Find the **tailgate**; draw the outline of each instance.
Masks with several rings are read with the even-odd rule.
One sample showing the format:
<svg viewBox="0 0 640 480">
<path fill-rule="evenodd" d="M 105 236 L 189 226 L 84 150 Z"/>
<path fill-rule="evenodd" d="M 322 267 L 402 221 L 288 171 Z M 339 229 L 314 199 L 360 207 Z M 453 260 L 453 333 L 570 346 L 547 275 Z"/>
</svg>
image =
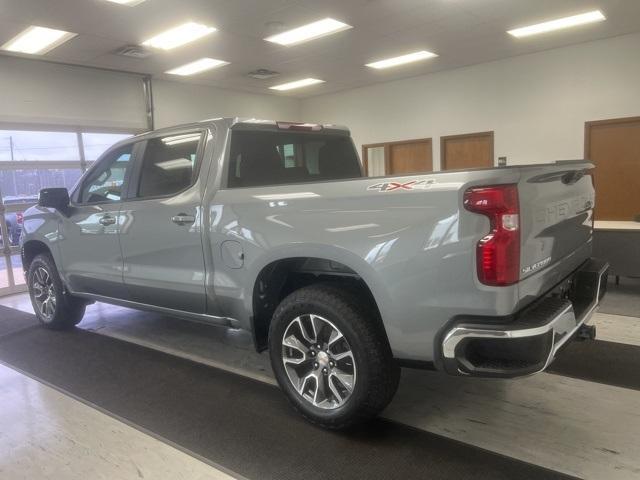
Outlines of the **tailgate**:
<svg viewBox="0 0 640 480">
<path fill-rule="evenodd" d="M 592 219 L 595 195 L 591 176 L 588 174 L 593 165 L 585 161 L 574 161 L 570 162 L 558 162 L 554 164 L 523 167 L 518 185 L 520 206 L 521 238 L 521 280 L 553 266 L 557 269 L 564 270 L 561 260 L 578 252 L 586 261 L 591 251 L 584 246 L 591 241 L 592 229 Z M 566 272 L 561 272 L 568 274 L 575 264 L 575 260 L 567 263 Z"/>
</svg>

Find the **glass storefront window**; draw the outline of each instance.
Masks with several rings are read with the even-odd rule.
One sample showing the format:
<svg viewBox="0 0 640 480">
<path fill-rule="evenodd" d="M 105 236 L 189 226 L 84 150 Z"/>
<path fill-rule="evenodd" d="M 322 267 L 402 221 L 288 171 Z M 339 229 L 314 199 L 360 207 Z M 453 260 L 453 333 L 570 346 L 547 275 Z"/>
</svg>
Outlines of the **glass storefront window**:
<svg viewBox="0 0 640 480">
<path fill-rule="evenodd" d="M 69 161 L 80 160 L 76 132 L 71 132 L 23 131 L 19 130 L 0 130 L 0 161 Z"/>
<path fill-rule="evenodd" d="M 0 295 L 24 290 L 24 281 L 18 244 L 22 226 L 23 211 L 37 202 L 40 189 L 50 187 L 65 187 L 70 190 L 75 186 L 85 169 L 112 145 L 132 135 L 123 133 L 82 132 L 76 129 L 69 129 L 65 131 L 50 131 L 51 127 L 39 130 L 0 129 L 0 201 L 6 223 L 0 231 Z M 81 146 L 84 152 L 84 164 L 80 154 Z M 83 145 L 77 144 L 80 138 Z"/>
<path fill-rule="evenodd" d="M 10 279 L 9 270 L 11 269 L 13 276 L 13 285 L 24 285 L 25 282 L 20 255 L 16 254 L 11 256 L 4 255 L 0 255 L 0 288 L 5 288 L 10 286 Z"/>
<path fill-rule="evenodd" d="M 22 260 L 20 254 L 15 254 L 10 257 L 11 259 L 11 266 L 13 273 L 14 281 L 15 285 L 24 285 L 25 283 L 24 273 L 22 267 Z"/>
<path fill-rule="evenodd" d="M 79 168 L 47 169 L 37 168 L 39 169 L 0 170 L 0 189 L 3 199 L 5 205 L 21 203 L 36 203 L 39 191 L 43 188 L 52 187 L 67 187 L 70 191 L 81 176 L 82 172 Z"/>
<path fill-rule="evenodd" d="M 7 262 L 8 257 L 1 254 L 0 259 L 0 289 L 9 287 L 9 282 Z"/>
</svg>

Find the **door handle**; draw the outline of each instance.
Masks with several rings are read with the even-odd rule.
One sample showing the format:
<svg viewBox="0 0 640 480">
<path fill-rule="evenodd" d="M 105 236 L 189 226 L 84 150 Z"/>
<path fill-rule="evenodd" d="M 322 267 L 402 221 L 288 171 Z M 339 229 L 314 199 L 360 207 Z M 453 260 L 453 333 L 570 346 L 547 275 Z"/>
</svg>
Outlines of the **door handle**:
<svg viewBox="0 0 640 480">
<path fill-rule="evenodd" d="M 107 226 L 112 225 L 116 223 L 116 218 L 113 217 L 109 215 L 105 215 L 99 219 L 99 223 L 104 226 Z"/>
<path fill-rule="evenodd" d="M 191 224 L 195 222 L 195 217 L 191 215 L 187 215 L 183 213 L 181 213 L 171 218 L 172 222 L 178 225 L 182 226 L 186 224 Z"/>
</svg>

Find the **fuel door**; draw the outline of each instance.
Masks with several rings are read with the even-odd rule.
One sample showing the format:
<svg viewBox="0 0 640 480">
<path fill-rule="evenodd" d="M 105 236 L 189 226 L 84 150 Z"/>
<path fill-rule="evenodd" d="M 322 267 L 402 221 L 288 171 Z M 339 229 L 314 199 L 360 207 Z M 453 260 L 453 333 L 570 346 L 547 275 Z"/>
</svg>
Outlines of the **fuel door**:
<svg viewBox="0 0 640 480">
<path fill-rule="evenodd" d="M 221 245 L 221 255 L 223 263 L 228 267 L 232 269 L 239 269 L 243 267 L 244 263 L 244 254 L 243 249 L 241 245 L 238 241 L 232 240 L 225 240 Z"/>
</svg>

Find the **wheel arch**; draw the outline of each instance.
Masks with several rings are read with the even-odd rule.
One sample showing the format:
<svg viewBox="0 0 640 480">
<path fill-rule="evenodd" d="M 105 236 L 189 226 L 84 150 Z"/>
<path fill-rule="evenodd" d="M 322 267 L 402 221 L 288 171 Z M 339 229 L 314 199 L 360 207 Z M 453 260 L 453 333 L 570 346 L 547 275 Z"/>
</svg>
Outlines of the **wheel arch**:
<svg viewBox="0 0 640 480">
<path fill-rule="evenodd" d="M 21 251 L 23 270 L 27 272 L 31 263 L 36 256 L 43 253 L 47 253 L 53 257 L 53 253 L 49 246 L 42 241 L 35 239 L 26 241 L 22 246 Z"/>
<path fill-rule="evenodd" d="M 375 271 L 363 260 L 347 251 L 336 248 L 339 252 L 328 255 L 326 245 L 320 249 L 295 247 L 270 255 L 268 259 L 264 259 L 258 267 L 254 268 L 255 274 L 251 283 L 250 292 L 246 299 L 250 303 L 247 307 L 251 313 L 251 324 L 255 347 L 258 352 L 267 349 L 269 327 L 273 313 L 282 299 L 295 290 L 314 283 L 336 282 L 349 287 L 353 293 L 360 296 L 372 310 L 386 335 L 383 321 L 386 302 L 386 290 L 379 280 Z"/>
</svg>

